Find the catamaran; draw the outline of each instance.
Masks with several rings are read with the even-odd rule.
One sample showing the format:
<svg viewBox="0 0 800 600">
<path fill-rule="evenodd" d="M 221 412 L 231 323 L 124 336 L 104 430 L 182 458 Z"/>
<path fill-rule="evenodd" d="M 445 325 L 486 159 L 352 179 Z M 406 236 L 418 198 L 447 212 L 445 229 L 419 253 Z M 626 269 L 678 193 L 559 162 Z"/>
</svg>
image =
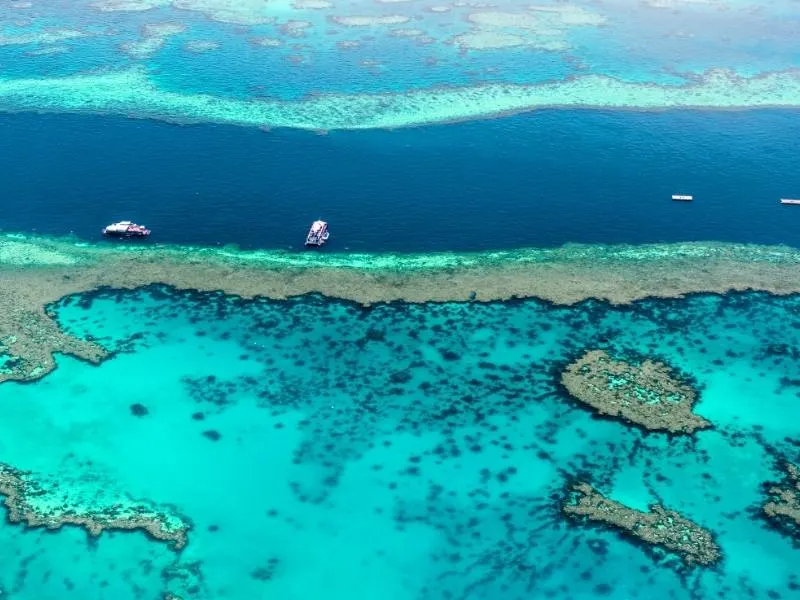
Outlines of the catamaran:
<svg viewBox="0 0 800 600">
<path fill-rule="evenodd" d="M 307 236 L 305 244 L 307 246 L 314 246 L 319 247 L 325 244 L 329 237 L 328 224 L 324 221 L 318 220 L 313 222 Z"/>
<path fill-rule="evenodd" d="M 130 221 L 123 221 L 114 223 L 106 227 L 102 230 L 103 235 L 111 237 L 146 237 L 150 235 L 151 231 L 144 226 L 136 224 Z"/>
</svg>

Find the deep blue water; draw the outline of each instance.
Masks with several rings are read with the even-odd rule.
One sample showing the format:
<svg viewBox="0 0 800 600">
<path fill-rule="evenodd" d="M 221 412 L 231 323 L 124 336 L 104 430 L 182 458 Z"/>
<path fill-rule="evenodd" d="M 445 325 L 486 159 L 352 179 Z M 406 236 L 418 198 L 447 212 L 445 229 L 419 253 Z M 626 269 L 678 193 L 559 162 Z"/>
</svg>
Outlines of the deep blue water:
<svg viewBox="0 0 800 600">
<path fill-rule="evenodd" d="M 0 116 L 0 199 L 0 230 L 76 235 L 97 240 L 102 226 L 127 217 L 154 229 L 153 241 L 201 244 L 237 243 L 244 247 L 286 248 L 300 246 L 309 222 L 320 217 L 330 222 L 333 235 L 329 250 L 411 251 L 472 250 L 559 245 L 569 242 L 629 243 L 712 240 L 800 245 L 800 208 L 779 206 L 779 197 L 800 197 L 800 164 L 796 156 L 800 119 L 795 111 L 637 113 L 633 112 L 545 111 L 501 119 L 394 131 L 334 132 L 324 136 L 298 131 L 271 131 L 211 125 L 182 126 L 114 117 L 21 114 Z M 694 194 L 696 202 L 684 205 L 669 200 L 673 193 Z"/>
</svg>

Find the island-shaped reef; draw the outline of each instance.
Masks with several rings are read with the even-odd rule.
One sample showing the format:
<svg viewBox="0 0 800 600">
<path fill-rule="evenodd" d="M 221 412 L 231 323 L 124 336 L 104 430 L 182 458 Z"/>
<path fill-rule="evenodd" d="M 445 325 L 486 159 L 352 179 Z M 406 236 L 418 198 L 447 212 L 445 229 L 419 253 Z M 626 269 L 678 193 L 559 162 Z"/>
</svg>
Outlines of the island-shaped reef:
<svg viewBox="0 0 800 600">
<path fill-rule="evenodd" d="M 562 374 L 561 381 L 571 397 L 595 410 L 599 414 L 616 418 L 648 430 L 687 434 L 710 426 L 709 422 L 691 411 L 698 396 L 694 388 L 677 377 L 666 364 L 648 359 L 636 364 L 614 359 L 604 350 L 592 350 L 568 365 Z"/>
<path fill-rule="evenodd" d="M 166 542 L 173 550 L 179 551 L 186 546 L 189 527 L 186 523 L 140 506 L 124 507 L 120 504 L 89 510 L 77 510 L 69 508 L 49 506 L 40 500 L 47 497 L 47 492 L 29 474 L 8 465 L 0 464 L 0 495 L 5 496 L 4 504 L 8 512 L 8 521 L 12 523 L 22 523 L 31 528 L 42 527 L 53 530 L 58 529 L 65 525 L 81 527 L 92 537 L 97 537 L 105 530 L 117 530 L 124 531 L 141 530 L 154 540 Z"/>
<path fill-rule="evenodd" d="M 568 497 L 562 508 L 563 514 L 577 519 L 606 526 L 649 547 L 658 547 L 680 555 L 686 564 L 708 566 L 717 563 L 721 557 L 721 551 L 710 532 L 674 511 L 666 509 L 659 505 L 651 505 L 648 512 L 637 511 L 618 502 L 607 498 L 586 482 L 577 482 L 568 487 Z"/>
</svg>

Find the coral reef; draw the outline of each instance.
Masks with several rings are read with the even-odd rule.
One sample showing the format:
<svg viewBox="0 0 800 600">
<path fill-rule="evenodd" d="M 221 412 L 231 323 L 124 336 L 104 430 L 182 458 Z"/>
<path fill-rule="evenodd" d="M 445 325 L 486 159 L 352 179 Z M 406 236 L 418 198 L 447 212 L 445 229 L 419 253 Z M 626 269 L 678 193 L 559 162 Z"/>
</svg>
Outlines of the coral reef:
<svg viewBox="0 0 800 600">
<path fill-rule="evenodd" d="M 767 489 L 768 499 L 762 506 L 763 514 L 772 522 L 781 528 L 800 538 L 800 467 L 786 461 L 784 466 L 785 480 L 782 484 L 770 484 Z"/>
<path fill-rule="evenodd" d="M 0 238 L 0 345 L 0 380 L 35 380 L 54 368 L 53 353 L 67 353 L 97 363 L 109 354 L 95 342 L 63 335 L 45 307 L 65 296 L 102 288 L 133 289 L 159 282 L 180 289 L 224 292 L 233 296 L 282 299 L 314 292 L 367 305 L 400 300 L 406 302 L 487 301 L 534 297 L 560 304 L 572 304 L 592 297 L 622 304 L 649 297 L 679 297 L 692 292 L 720 292 L 755 289 L 783 295 L 800 291 L 800 252 L 789 248 L 698 243 L 628 247 L 574 246 L 556 249 L 536 249 L 478 254 L 422 254 L 418 255 L 320 254 L 162 246 L 102 246 L 49 238 L 8 235 Z M 686 432 L 705 423 L 679 402 L 673 408 Z M 682 430 L 664 425 L 664 418 L 653 422 L 660 428 Z M 659 411 L 649 410 L 654 420 Z"/>
<path fill-rule="evenodd" d="M 183 522 L 173 523 L 164 515 L 148 510 L 143 507 L 128 507 L 124 509 L 118 505 L 102 508 L 95 511 L 79 511 L 60 507 L 56 509 L 40 507 L 31 499 L 43 495 L 41 487 L 30 478 L 30 473 L 24 472 L 0 463 L 0 494 L 5 496 L 4 503 L 8 511 L 8 520 L 13 523 L 22 523 L 31 528 L 43 527 L 53 530 L 69 524 L 85 529 L 90 536 L 97 537 L 105 530 L 142 530 L 154 539 L 168 543 L 173 550 L 179 551 L 186 546 L 189 526 Z"/>
<path fill-rule="evenodd" d="M 567 80 L 525 85 L 503 84 L 480 84 L 469 87 L 445 87 L 414 90 L 402 93 L 320 94 L 294 101 L 284 101 L 264 98 L 240 99 L 188 92 L 180 93 L 161 89 L 144 68 L 133 67 L 123 70 L 47 78 L 0 78 L 0 111 L 16 112 L 28 111 L 124 114 L 181 123 L 209 122 L 258 127 L 285 127 L 315 130 L 394 128 L 503 115 L 550 107 L 641 110 L 700 109 L 796 108 L 800 106 L 800 71 L 772 72 L 746 78 L 728 70 L 711 70 L 682 84 L 666 85 L 625 81 L 602 75 L 578 76 Z M 385 25 L 406 23 L 409 19 L 372 17 L 339 17 L 339 24 L 356 27 L 370 26 L 376 22 Z"/>
<path fill-rule="evenodd" d="M 721 558 L 721 551 L 711 533 L 676 512 L 657 505 L 650 506 L 648 512 L 637 511 L 604 496 L 587 483 L 577 482 L 568 487 L 568 498 L 562 507 L 562 512 L 567 516 L 607 526 L 650 547 L 659 547 L 680 555 L 686 564 L 708 566 L 718 562 Z"/>
<path fill-rule="evenodd" d="M 571 396 L 592 408 L 600 414 L 617 418 L 648 430 L 667 431 L 671 433 L 692 433 L 696 430 L 709 427 L 711 423 L 691 411 L 698 395 L 693 388 L 675 377 L 669 367 L 660 362 L 645 360 L 637 365 L 612 359 L 604 350 L 591 350 L 566 367 L 560 380 Z"/>
</svg>

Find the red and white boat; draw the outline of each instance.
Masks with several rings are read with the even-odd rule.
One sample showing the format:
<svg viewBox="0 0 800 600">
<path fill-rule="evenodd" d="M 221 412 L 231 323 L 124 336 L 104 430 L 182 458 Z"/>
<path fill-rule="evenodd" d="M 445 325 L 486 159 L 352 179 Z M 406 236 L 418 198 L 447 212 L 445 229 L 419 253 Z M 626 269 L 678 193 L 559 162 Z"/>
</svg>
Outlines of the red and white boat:
<svg viewBox="0 0 800 600">
<path fill-rule="evenodd" d="M 329 237 L 328 224 L 324 221 L 318 220 L 313 222 L 307 236 L 305 244 L 307 246 L 315 246 L 319 247 L 325 244 Z"/>
<path fill-rule="evenodd" d="M 122 237 L 126 238 L 133 237 L 146 237 L 150 235 L 151 231 L 144 226 L 136 224 L 130 221 L 122 221 L 120 222 L 114 223 L 106 227 L 102 230 L 102 234 L 110 237 Z"/>
</svg>

